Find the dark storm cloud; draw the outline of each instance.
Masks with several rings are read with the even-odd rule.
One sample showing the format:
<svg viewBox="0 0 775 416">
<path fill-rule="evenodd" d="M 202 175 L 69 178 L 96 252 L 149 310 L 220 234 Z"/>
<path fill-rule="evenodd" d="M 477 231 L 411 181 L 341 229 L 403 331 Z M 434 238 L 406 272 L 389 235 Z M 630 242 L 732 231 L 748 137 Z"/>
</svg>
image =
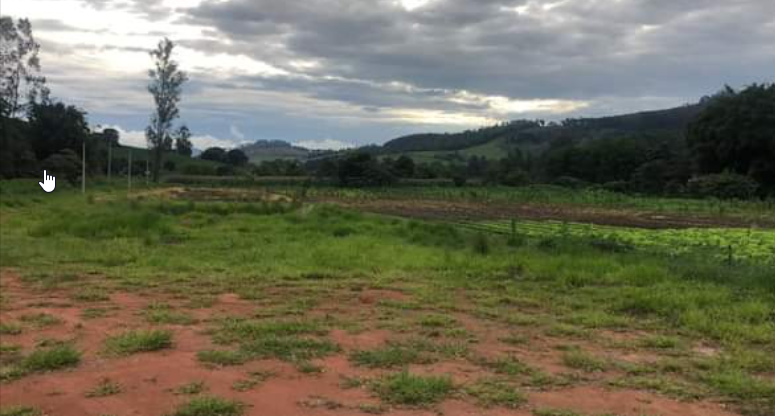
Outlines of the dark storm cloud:
<svg viewBox="0 0 775 416">
<path fill-rule="evenodd" d="M 187 123 L 200 134 L 226 138 L 234 125 L 251 139 L 277 138 L 295 141 L 335 139 L 354 144 L 379 143 L 402 134 L 424 131 L 454 131 L 505 118 L 594 116 L 681 105 L 718 90 L 725 84 L 736 86 L 775 79 L 775 0 L 430 0 L 418 9 L 406 10 L 399 0 L 206 0 L 190 9 L 181 2 L 154 0 L 79 0 L 83 7 L 115 12 L 105 18 L 120 16 L 147 21 L 133 32 L 131 26 L 91 24 L 47 14 L 33 23 L 46 55 L 42 65 L 56 94 L 88 109 L 97 122 L 118 124 L 142 134 L 152 103 L 146 90 L 147 74 L 134 63 L 164 35 L 173 38 L 181 47 L 179 59 L 191 76 L 181 108 Z M 556 109 L 513 106 L 494 95 L 514 100 L 553 99 L 565 101 Z M 2 0 L 34 7 L 35 0 Z M 89 44 L 95 33 L 106 41 Z M 568 105 L 567 100 L 589 104 L 585 107 Z M 71 38 L 59 35 L 80 32 Z"/>
<path fill-rule="evenodd" d="M 282 68 L 291 59 L 314 60 L 322 64 L 321 71 L 339 76 L 380 82 L 401 81 L 424 88 L 465 89 L 481 94 L 502 95 L 517 99 L 540 98 L 593 99 L 597 97 L 637 97 L 642 95 L 696 97 L 720 87 L 724 82 L 741 83 L 771 79 L 775 61 L 772 46 L 775 35 L 775 3 L 771 0 L 633 0 L 541 1 L 519 0 L 434 0 L 410 13 L 394 1 L 332 0 L 234 0 L 223 2 L 207 1 L 191 12 L 187 20 L 215 27 L 232 41 L 232 48 Z"/>
</svg>

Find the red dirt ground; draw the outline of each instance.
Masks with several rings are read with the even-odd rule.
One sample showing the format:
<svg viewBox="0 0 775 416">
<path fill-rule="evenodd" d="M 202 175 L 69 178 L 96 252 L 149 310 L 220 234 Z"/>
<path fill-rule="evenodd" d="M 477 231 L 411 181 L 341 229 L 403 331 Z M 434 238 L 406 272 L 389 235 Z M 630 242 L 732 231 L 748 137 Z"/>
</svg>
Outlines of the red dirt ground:
<svg viewBox="0 0 775 416">
<path fill-rule="evenodd" d="M 174 333 L 174 349 L 119 358 L 107 357 L 100 353 L 105 337 L 132 328 L 149 327 L 138 314 L 149 302 L 162 301 L 180 305 L 185 303 L 163 295 L 111 292 L 109 302 L 80 302 L 70 299 L 74 289 L 40 290 L 22 283 L 14 271 L 4 270 L 0 276 L 5 303 L 0 313 L 0 322 L 15 322 L 23 314 L 43 312 L 59 317 L 64 323 L 41 329 L 26 328 L 21 335 L 3 335 L 1 343 L 21 345 L 26 352 L 42 339 L 72 340 L 83 353 L 82 363 L 75 369 L 32 375 L 0 385 L 0 406 L 16 405 L 35 406 L 52 416 L 116 415 L 165 415 L 192 397 L 175 394 L 175 389 L 187 383 L 202 381 L 208 386 L 208 394 L 247 403 L 246 415 L 294 416 L 299 415 L 366 415 L 365 410 L 377 408 L 381 401 L 364 388 L 342 388 L 343 377 L 371 377 L 384 372 L 352 366 L 346 355 L 353 350 L 379 347 L 387 341 L 404 335 L 371 326 L 357 334 L 338 329 L 331 330 L 327 337 L 342 347 L 343 352 L 314 362 L 324 368 L 323 374 L 302 374 L 290 364 L 275 360 L 254 361 L 238 367 L 208 368 L 197 361 L 196 352 L 214 347 L 206 332 L 208 318 L 221 314 L 252 316 L 261 306 L 232 294 L 221 294 L 212 307 L 186 310 L 203 322 L 188 326 L 168 325 Z M 605 388 L 593 382 L 545 391 L 526 389 L 528 403 L 519 409 L 481 408 L 470 398 L 455 396 L 433 408 L 421 409 L 385 407 L 385 415 L 531 415 L 534 408 L 570 409 L 591 414 L 614 413 L 625 416 L 657 415 L 666 416 L 733 416 L 737 414 L 714 402 L 682 402 L 646 392 Z M 559 362 L 552 344 L 559 341 L 535 333 L 529 345 L 512 347 L 498 340 L 513 330 L 457 312 L 454 317 L 480 340 L 473 348 L 478 355 L 493 357 L 514 354 L 527 363 L 549 373 L 568 372 Z M 375 302 L 388 298 L 406 300 L 407 294 L 385 289 L 365 290 L 324 299 L 314 312 L 327 314 L 334 310 L 351 314 L 350 318 L 365 324 L 372 324 L 377 314 Z M 466 383 L 486 375 L 483 369 L 467 360 L 457 359 L 426 365 L 411 365 L 411 371 L 422 374 L 449 374 L 456 383 Z M 121 393 L 103 398 L 88 398 L 84 395 L 106 377 L 122 386 Z M 251 371 L 274 372 L 273 376 L 247 391 L 235 391 L 231 385 L 246 378 Z M 82 318 L 83 309 L 96 306 L 117 306 L 110 316 L 90 319 Z M 414 312 L 400 311 L 409 320 Z"/>
</svg>

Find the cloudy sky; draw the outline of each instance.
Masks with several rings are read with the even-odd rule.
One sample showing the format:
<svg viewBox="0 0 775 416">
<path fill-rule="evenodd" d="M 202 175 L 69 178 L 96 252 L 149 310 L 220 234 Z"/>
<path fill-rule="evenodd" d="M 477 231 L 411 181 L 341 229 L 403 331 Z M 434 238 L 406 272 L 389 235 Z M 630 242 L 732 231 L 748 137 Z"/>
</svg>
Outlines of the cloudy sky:
<svg viewBox="0 0 775 416">
<path fill-rule="evenodd" d="M 0 0 L 0 15 L 30 18 L 42 48 L 41 61 L 54 96 L 87 110 L 91 124 L 119 127 L 125 142 L 144 144 L 142 132 L 153 106 L 147 90 L 148 51 L 165 35 L 178 43 L 177 58 L 191 78 L 184 91 L 181 118 L 195 134 L 195 146 L 233 145 L 260 139 L 281 139 L 315 148 L 334 148 L 382 142 L 403 134 L 430 131 L 456 131 L 519 118 L 560 119 L 579 115 L 593 116 L 682 105 L 721 88 L 775 80 L 775 0 L 77 0 Z"/>
</svg>

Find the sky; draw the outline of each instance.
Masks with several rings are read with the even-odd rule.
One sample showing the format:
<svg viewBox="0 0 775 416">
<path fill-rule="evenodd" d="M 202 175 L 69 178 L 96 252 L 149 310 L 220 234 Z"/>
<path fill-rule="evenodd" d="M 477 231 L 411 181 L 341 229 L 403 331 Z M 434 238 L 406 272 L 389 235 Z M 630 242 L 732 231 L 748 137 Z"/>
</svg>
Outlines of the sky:
<svg viewBox="0 0 775 416">
<path fill-rule="evenodd" d="M 151 59 L 148 53 L 165 36 L 176 42 L 175 57 L 190 78 L 184 89 L 179 122 L 191 128 L 195 147 L 232 147 L 258 140 L 283 140 L 311 148 L 342 148 L 381 143 L 401 135 L 423 132 L 453 132 L 521 118 L 558 120 L 570 117 L 608 115 L 684 105 L 719 90 L 726 84 L 736 87 L 775 80 L 775 0 L 63 0 L 0 0 L 0 15 L 29 18 L 41 47 L 41 64 L 54 97 L 85 109 L 91 125 L 118 128 L 123 144 L 145 145 L 143 131 L 154 108 L 147 88 Z"/>
</svg>

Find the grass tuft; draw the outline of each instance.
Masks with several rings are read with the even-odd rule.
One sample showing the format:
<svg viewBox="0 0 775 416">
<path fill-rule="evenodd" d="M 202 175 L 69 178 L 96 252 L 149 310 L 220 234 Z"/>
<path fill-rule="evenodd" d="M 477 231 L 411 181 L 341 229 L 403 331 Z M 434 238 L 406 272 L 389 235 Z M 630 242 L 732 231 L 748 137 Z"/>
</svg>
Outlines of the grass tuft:
<svg viewBox="0 0 775 416">
<path fill-rule="evenodd" d="M 215 397 L 199 397 L 193 399 L 187 403 L 182 405 L 173 413 L 167 416 L 240 416 L 244 414 L 244 404 L 238 402 Z"/>
<path fill-rule="evenodd" d="M 148 352 L 171 348 L 172 346 L 172 335 L 171 331 L 163 330 L 139 330 L 135 331 L 130 331 L 107 338 L 105 342 L 105 352 L 110 355 L 123 356 L 144 352 Z"/>
<path fill-rule="evenodd" d="M 422 354 L 416 349 L 412 349 L 401 345 L 389 345 L 378 349 L 357 351 L 350 355 L 350 360 L 357 365 L 372 368 L 392 368 L 417 363 L 427 363 L 431 360 Z"/>
<path fill-rule="evenodd" d="M 240 351 L 224 350 L 205 350 L 197 353 L 197 359 L 201 362 L 207 364 L 221 366 L 234 366 L 243 364 L 248 361 L 248 356 Z"/>
<path fill-rule="evenodd" d="M 571 368 L 588 372 L 597 372 L 604 371 L 608 368 L 608 364 L 604 361 L 587 353 L 580 350 L 573 349 L 569 351 L 565 351 L 562 356 L 562 361 L 564 365 Z"/>
<path fill-rule="evenodd" d="M 0 409 L 0 416 L 45 416 L 45 414 L 40 410 L 32 407 L 24 406 L 11 406 L 11 407 Z"/>
<path fill-rule="evenodd" d="M 19 335 L 24 331 L 20 325 L 12 323 L 0 323 L 0 335 Z"/>
<path fill-rule="evenodd" d="M 385 376 L 374 384 L 373 388 L 380 398 L 387 402 L 395 404 L 413 406 L 425 406 L 434 404 L 442 401 L 455 391 L 455 387 L 450 378 L 446 376 L 425 376 L 413 375 L 406 371 Z"/>
</svg>

